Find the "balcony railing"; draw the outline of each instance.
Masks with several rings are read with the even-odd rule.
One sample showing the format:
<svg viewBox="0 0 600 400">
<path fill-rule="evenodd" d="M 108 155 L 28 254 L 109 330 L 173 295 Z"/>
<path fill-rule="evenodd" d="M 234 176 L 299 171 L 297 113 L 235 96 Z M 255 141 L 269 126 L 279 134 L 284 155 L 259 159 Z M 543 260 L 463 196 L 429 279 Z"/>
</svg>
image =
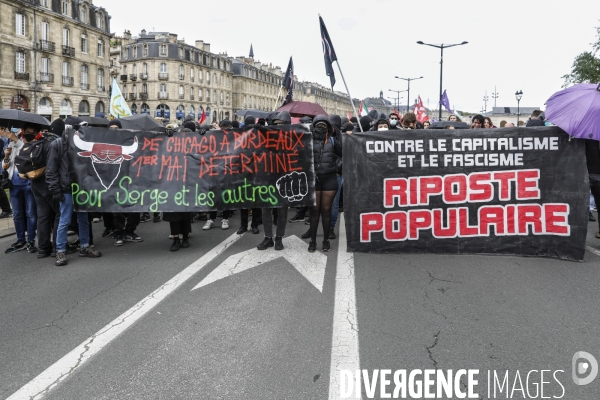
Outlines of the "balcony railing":
<svg viewBox="0 0 600 400">
<path fill-rule="evenodd" d="M 17 80 L 29 80 L 29 73 L 17 72 L 16 70 L 14 73 L 14 79 Z"/>
<path fill-rule="evenodd" d="M 100 84 L 97 88 L 98 91 L 100 92 L 104 92 L 106 90 L 105 86 L 100 86 Z"/>
<path fill-rule="evenodd" d="M 141 80 L 147 80 L 148 78 L 148 74 L 146 73 L 140 73 L 139 76 Z"/>
<path fill-rule="evenodd" d="M 46 73 L 42 72 L 40 74 L 40 82 L 43 83 L 54 83 L 54 75 L 50 73 Z"/>
<path fill-rule="evenodd" d="M 132 81 L 136 81 L 137 79 L 137 75 L 135 74 L 131 74 L 130 73 L 129 78 Z"/>
<path fill-rule="evenodd" d="M 147 100 L 148 98 L 148 93 L 143 93 L 143 92 L 139 94 L 141 100 Z"/>
<path fill-rule="evenodd" d="M 202 101 L 203 97 L 202 99 L 202 96 L 199 96 L 198 99 L 198 101 Z"/>
<path fill-rule="evenodd" d="M 184 75 L 180 74 L 179 76 L 179 80 L 184 80 Z"/>
<path fill-rule="evenodd" d="M 168 99 L 168 93 L 166 92 L 159 92 L 158 94 L 158 98 L 161 99 Z"/>
<path fill-rule="evenodd" d="M 182 100 L 186 97 L 182 94 L 179 94 L 179 99 Z"/>
<path fill-rule="evenodd" d="M 190 95 L 190 100 L 194 100 L 195 98 L 195 96 L 194 95 Z"/>
<path fill-rule="evenodd" d="M 127 76 L 126 74 L 122 74 L 121 76 L 120 74 L 120 79 L 122 82 L 126 82 L 128 77 Z"/>
<path fill-rule="evenodd" d="M 159 80 L 167 80 L 168 78 L 168 73 L 166 72 L 159 72 L 158 77 Z"/>
<path fill-rule="evenodd" d="M 62 54 L 66 56 L 73 57 L 75 56 L 75 48 L 63 45 L 62 48 Z"/>
<path fill-rule="evenodd" d="M 40 40 L 40 50 L 44 52 L 55 52 L 55 43 L 50 41 L 42 40 Z"/>
<path fill-rule="evenodd" d="M 67 86 L 72 87 L 74 84 L 74 77 L 62 76 L 62 84 L 63 86 Z"/>
<path fill-rule="evenodd" d="M 194 77 L 190 77 L 190 81 L 193 82 L 194 82 Z"/>
<path fill-rule="evenodd" d="M 81 83 L 81 89 L 88 90 L 89 90 L 90 85 L 87 83 Z"/>
<path fill-rule="evenodd" d="M 134 93 L 130 93 L 129 96 L 129 100 L 136 100 L 137 96 L 138 95 Z"/>
</svg>

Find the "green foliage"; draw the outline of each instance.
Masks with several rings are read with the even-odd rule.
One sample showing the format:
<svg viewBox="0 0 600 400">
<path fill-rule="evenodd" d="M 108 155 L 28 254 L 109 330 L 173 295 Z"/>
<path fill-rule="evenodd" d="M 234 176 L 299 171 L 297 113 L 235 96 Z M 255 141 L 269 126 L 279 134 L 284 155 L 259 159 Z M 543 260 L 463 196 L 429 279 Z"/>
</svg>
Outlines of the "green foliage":
<svg viewBox="0 0 600 400">
<path fill-rule="evenodd" d="M 578 55 L 575 59 L 572 66 L 571 73 L 563 76 L 564 82 L 563 87 L 567 87 L 573 84 L 582 83 L 600 83 L 600 57 L 596 56 L 600 49 L 600 27 L 596 27 L 598 40 L 592 44 L 593 51 L 584 52 Z"/>
</svg>

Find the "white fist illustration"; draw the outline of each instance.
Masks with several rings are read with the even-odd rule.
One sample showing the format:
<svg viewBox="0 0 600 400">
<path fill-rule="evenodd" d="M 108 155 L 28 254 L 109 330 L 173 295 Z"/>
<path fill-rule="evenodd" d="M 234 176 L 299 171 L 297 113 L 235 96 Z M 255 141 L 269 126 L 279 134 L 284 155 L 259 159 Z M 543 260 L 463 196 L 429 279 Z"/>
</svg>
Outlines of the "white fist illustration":
<svg viewBox="0 0 600 400">
<path fill-rule="evenodd" d="M 288 199 L 290 201 L 298 201 L 303 199 L 308 193 L 308 186 L 307 177 L 304 172 L 295 172 L 290 173 L 279 178 L 276 183 L 276 186 L 281 197 Z"/>
</svg>

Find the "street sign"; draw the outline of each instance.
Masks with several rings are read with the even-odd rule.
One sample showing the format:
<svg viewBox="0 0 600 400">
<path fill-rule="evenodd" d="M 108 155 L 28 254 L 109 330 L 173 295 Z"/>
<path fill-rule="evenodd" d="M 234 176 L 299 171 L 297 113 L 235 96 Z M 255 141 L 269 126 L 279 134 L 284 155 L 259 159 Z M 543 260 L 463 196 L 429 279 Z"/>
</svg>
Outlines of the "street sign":
<svg viewBox="0 0 600 400">
<path fill-rule="evenodd" d="M 256 248 L 233 255 L 228 258 L 192 289 L 192 291 L 204 286 L 246 270 L 262 265 L 270 261 L 283 257 L 311 283 L 322 293 L 323 288 L 323 284 L 327 260 L 327 256 L 319 252 L 310 253 L 306 250 L 308 246 L 306 242 L 294 235 L 283 238 L 284 250 L 280 251 L 276 251 L 272 248 L 261 251 Z"/>
</svg>

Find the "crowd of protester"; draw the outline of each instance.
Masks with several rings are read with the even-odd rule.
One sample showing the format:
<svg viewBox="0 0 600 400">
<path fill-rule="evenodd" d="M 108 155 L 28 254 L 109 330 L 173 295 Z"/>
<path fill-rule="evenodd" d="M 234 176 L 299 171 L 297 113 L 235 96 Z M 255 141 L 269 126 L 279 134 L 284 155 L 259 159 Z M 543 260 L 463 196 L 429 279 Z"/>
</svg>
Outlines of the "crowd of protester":
<svg viewBox="0 0 600 400">
<path fill-rule="evenodd" d="M 93 223 L 103 221 L 104 230 L 100 236 L 111 238 L 115 246 L 122 246 L 127 242 L 135 243 L 144 241 L 135 231 L 141 222 L 170 222 L 171 252 L 190 247 L 190 237 L 193 222 L 205 221 L 202 231 L 207 231 L 216 227 L 217 216 L 221 217 L 221 229 L 229 229 L 233 210 L 214 211 L 205 213 L 173 212 L 156 213 L 151 217 L 149 213 L 94 213 L 74 212 L 67 149 L 66 131 L 70 128 L 77 129 L 86 123 L 76 117 L 54 120 L 49 129 L 42 131 L 36 125 L 26 124 L 20 129 L 0 128 L 1 147 L 0 158 L 3 175 L 0 185 L 0 218 L 13 218 L 17 239 L 4 253 L 14 253 L 25 249 L 29 253 L 37 253 L 37 258 L 53 257 L 57 266 L 67 265 L 67 253 L 78 253 L 78 257 L 99 258 L 102 254 L 94 248 Z M 312 132 L 314 159 L 316 202 L 314 206 L 297 208 L 294 215 L 288 219 L 288 207 L 242 209 L 237 234 L 248 232 L 248 223 L 253 234 L 260 234 L 259 226 L 263 225 L 264 239 L 256 247 L 260 250 L 274 249 L 283 250 L 283 240 L 287 223 L 305 223 L 309 228 L 301 237 L 309 240 L 308 252 L 316 252 L 319 221 L 323 231 L 322 251 L 327 252 L 331 250 L 330 240 L 336 239 L 335 228 L 343 205 L 342 144 L 343 136 L 360 132 L 417 129 L 433 129 L 429 121 L 419 122 L 415 114 L 410 112 L 400 116 L 395 113 L 386 115 L 373 110 L 368 115 L 349 119 L 334 115 L 319 115 L 314 118 L 306 117 L 299 120 Z M 203 134 L 212 129 L 228 130 L 234 128 L 250 129 L 267 125 L 288 125 L 292 122 L 289 112 L 272 112 L 263 119 L 248 114 L 242 122 L 225 120 L 201 126 L 189 116 L 180 126 L 164 121 L 168 135 L 176 135 L 188 132 Z M 600 148 L 597 141 L 586 140 L 586 151 L 590 181 L 590 221 L 596 221 L 591 211 L 594 203 L 600 202 Z M 19 153 L 34 145 L 42 147 L 44 156 L 44 167 L 27 174 L 19 173 L 17 166 Z M 496 127 L 490 118 L 479 115 L 472 116 L 469 124 L 463 123 L 460 116 L 452 113 L 446 121 L 439 121 L 435 127 L 449 129 L 466 128 L 475 129 Z M 525 127 L 550 125 L 541 111 L 536 110 L 526 122 Z M 108 129 L 122 129 L 121 122 L 117 119 L 108 122 Z M 68 242 L 68 235 L 76 232 L 79 239 Z M 501 122 L 500 127 L 513 127 L 512 123 Z M 4 189 L 9 189 L 10 199 L 6 196 Z M 600 230 L 595 236 L 600 239 Z"/>
</svg>

